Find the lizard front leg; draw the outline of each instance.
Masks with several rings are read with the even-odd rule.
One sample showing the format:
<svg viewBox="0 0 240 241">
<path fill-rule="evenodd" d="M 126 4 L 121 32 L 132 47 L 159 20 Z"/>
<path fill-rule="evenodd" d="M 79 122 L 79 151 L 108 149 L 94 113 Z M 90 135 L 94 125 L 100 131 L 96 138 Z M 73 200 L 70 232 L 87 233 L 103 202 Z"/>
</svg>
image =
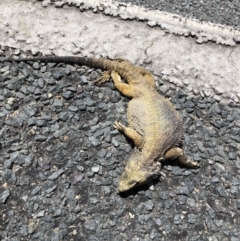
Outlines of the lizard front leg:
<svg viewBox="0 0 240 241">
<path fill-rule="evenodd" d="M 114 128 L 115 128 L 120 131 L 124 133 L 128 138 L 132 139 L 136 147 L 140 147 L 143 143 L 143 137 L 139 134 L 133 129 L 129 127 L 127 127 L 119 122 L 117 120 L 114 124 Z"/>
<path fill-rule="evenodd" d="M 176 148 L 173 148 L 169 150 L 165 153 L 164 158 L 168 159 L 169 158 L 178 157 L 179 162 L 186 166 L 193 168 L 198 168 L 200 166 L 198 162 L 193 162 L 195 161 L 188 160 L 182 149 L 178 147 L 174 147 Z"/>
<path fill-rule="evenodd" d="M 121 79 L 120 75 L 114 71 L 111 71 L 111 76 L 113 80 L 115 86 L 119 91 L 120 92 L 126 96 L 131 98 L 135 96 L 134 91 L 131 85 L 127 84 L 122 82 Z"/>
</svg>

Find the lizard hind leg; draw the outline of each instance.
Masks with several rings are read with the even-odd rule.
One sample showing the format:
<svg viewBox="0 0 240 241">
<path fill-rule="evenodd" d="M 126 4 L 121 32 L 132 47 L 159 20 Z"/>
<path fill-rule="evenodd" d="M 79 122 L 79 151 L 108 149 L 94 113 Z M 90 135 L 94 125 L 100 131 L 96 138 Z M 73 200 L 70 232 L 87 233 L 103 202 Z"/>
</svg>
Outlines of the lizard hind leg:
<svg viewBox="0 0 240 241">
<path fill-rule="evenodd" d="M 143 143 L 143 137 L 139 134 L 133 129 L 129 127 L 127 127 L 119 122 L 117 120 L 114 124 L 114 128 L 115 128 L 125 134 L 128 138 L 132 139 L 136 147 L 140 147 Z"/>
<path fill-rule="evenodd" d="M 191 168 L 198 168 L 200 166 L 198 162 L 192 161 L 188 159 L 187 158 L 182 149 L 178 147 L 174 147 L 176 148 L 173 148 L 167 151 L 164 156 L 166 159 L 176 157 L 178 157 L 179 162 L 184 165 Z"/>
</svg>

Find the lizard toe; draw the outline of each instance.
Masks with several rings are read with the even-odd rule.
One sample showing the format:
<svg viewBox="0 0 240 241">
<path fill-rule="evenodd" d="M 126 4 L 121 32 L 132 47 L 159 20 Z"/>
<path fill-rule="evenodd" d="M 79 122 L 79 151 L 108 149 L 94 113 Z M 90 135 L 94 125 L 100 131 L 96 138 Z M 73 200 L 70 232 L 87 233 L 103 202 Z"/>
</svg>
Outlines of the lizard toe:
<svg viewBox="0 0 240 241">
<path fill-rule="evenodd" d="M 118 121 L 115 121 L 113 127 L 117 129 L 119 128 Z"/>
<path fill-rule="evenodd" d="M 196 162 L 195 163 L 194 167 L 197 168 L 201 167 L 200 166 L 200 163 Z"/>
<path fill-rule="evenodd" d="M 125 128 L 124 127 L 119 121 L 115 121 L 114 125 L 114 129 L 115 127 L 117 130 L 121 131 Z"/>
<path fill-rule="evenodd" d="M 200 163 L 199 162 L 191 161 L 190 163 L 189 161 L 189 165 L 188 163 L 189 167 L 194 168 L 199 168 L 200 167 Z"/>
</svg>

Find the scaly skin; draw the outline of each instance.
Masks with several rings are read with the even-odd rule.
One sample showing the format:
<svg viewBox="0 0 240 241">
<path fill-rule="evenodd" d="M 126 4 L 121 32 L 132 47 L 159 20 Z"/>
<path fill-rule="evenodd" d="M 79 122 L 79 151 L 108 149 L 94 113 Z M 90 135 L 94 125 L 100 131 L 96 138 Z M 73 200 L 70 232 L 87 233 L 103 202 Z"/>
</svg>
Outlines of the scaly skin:
<svg viewBox="0 0 240 241">
<path fill-rule="evenodd" d="M 170 102 L 157 92 L 154 79 L 150 72 L 140 67 L 132 65 L 130 62 L 121 59 L 115 60 L 101 59 L 78 57 L 60 57 L 54 56 L 52 57 L 42 57 L 18 59 L 13 61 L 33 61 L 61 62 L 73 64 L 86 65 L 90 67 L 101 68 L 107 70 L 97 82 L 102 83 L 109 80 L 111 76 L 115 86 L 121 93 L 127 96 L 131 99 L 128 105 L 128 116 L 129 126 L 127 127 L 116 121 L 114 127 L 133 140 L 136 147 L 128 160 L 124 171 L 121 176 L 118 189 L 120 193 L 147 182 L 160 174 L 161 162 L 166 159 L 174 157 L 178 157 L 179 161 L 186 166 L 193 168 L 199 167 L 199 163 L 188 160 L 180 147 L 183 132 L 182 121 L 179 115 Z M 121 76 L 125 79 L 127 83 L 121 82 Z M 12 61 L 8 59 L 7 61 Z"/>
</svg>

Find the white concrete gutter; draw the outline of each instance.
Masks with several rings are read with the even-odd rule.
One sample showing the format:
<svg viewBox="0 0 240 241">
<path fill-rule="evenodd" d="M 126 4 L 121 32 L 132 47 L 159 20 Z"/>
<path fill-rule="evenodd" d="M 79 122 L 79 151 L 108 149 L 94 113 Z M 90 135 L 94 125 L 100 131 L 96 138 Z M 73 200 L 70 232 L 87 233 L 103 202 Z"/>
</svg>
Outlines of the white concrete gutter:
<svg viewBox="0 0 240 241">
<path fill-rule="evenodd" d="M 162 75 L 167 82 L 183 87 L 188 92 L 200 93 L 206 95 L 212 95 L 219 99 L 225 99 L 239 101 L 240 93 L 240 75 L 239 70 L 240 42 L 240 31 L 231 27 L 208 23 L 202 23 L 198 21 L 181 17 L 177 15 L 155 11 L 150 11 L 146 9 L 128 5 L 101 0 L 93 1 L 87 0 L 57 1 L 51 5 L 51 1 L 36 1 L 0 0 L 1 11 L 0 16 L 1 27 L 0 32 L 0 42 L 2 53 L 8 54 L 12 53 L 19 54 L 20 50 L 25 52 L 30 51 L 34 54 L 41 52 L 46 55 L 78 55 L 102 57 L 124 57 L 136 64 L 144 66 L 151 71 L 158 77 Z"/>
</svg>

